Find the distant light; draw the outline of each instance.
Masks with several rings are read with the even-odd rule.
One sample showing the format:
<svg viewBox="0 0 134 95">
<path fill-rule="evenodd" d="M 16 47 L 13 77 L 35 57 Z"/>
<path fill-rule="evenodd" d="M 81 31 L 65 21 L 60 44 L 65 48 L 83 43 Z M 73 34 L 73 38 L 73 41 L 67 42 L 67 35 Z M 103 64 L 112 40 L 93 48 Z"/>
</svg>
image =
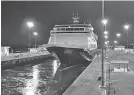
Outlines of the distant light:
<svg viewBox="0 0 134 95">
<path fill-rule="evenodd" d="M 105 18 L 103 21 L 102 19 L 102 22 L 105 26 L 107 24 L 107 20 Z"/>
<path fill-rule="evenodd" d="M 108 39 L 108 36 L 106 35 L 103 37 L 106 39 Z"/>
<path fill-rule="evenodd" d="M 109 43 L 109 41 L 106 42 Z"/>
<path fill-rule="evenodd" d="M 39 34 L 37 32 L 33 32 L 33 36 L 34 34 L 35 36 Z"/>
<path fill-rule="evenodd" d="M 104 34 L 107 35 L 108 33 L 108 31 L 104 31 Z"/>
<path fill-rule="evenodd" d="M 105 41 L 106 46 L 107 45 L 107 41 Z"/>
<path fill-rule="evenodd" d="M 124 27 L 127 31 L 129 29 L 129 25 L 124 25 Z"/>
<path fill-rule="evenodd" d="M 34 25 L 34 23 L 30 21 L 31 22 L 27 22 L 27 26 L 30 28 L 32 28 Z"/>
<path fill-rule="evenodd" d="M 117 42 L 118 41 L 114 41 L 115 45 Z"/>
<path fill-rule="evenodd" d="M 105 44 L 108 44 L 109 42 L 110 41 L 105 41 Z"/>
<path fill-rule="evenodd" d="M 117 33 L 116 36 L 119 37 L 122 35 L 119 33 Z"/>
</svg>

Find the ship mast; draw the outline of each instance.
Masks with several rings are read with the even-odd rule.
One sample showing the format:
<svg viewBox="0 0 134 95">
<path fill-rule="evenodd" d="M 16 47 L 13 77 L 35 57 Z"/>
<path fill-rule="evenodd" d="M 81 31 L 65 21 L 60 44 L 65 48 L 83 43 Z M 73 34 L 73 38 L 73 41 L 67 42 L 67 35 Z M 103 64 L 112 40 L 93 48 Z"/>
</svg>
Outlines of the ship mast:
<svg viewBox="0 0 134 95">
<path fill-rule="evenodd" d="M 77 20 L 81 17 L 78 16 L 78 12 L 77 14 L 73 13 L 73 18 L 72 16 L 73 22 L 74 24 L 78 24 L 79 22 L 79 20 Z"/>
</svg>

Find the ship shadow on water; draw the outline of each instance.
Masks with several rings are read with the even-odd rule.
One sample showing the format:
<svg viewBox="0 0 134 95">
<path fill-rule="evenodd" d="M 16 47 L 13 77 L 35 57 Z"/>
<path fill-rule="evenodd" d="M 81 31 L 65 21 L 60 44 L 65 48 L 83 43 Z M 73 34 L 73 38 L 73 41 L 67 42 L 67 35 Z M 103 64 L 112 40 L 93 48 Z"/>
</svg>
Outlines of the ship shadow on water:
<svg viewBox="0 0 134 95">
<path fill-rule="evenodd" d="M 60 65 L 57 70 L 53 78 L 54 82 L 53 88 L 56 92 L 52 95 L 62 95 L 71 84 L 75 81 L 78 76 L 82 73 L 91 62 L 89 62 L 89 64 L 80 64 L 67 66 L 67 65 L 63 63 L 61 64 Z"/>
<path fill-rule="evenodd" d="M 59 62 L 61 63 L 57 70 L 53 79 L 55 82 L 54 86 L 53 84 L 53 89 L 57 90 L 55 94 L 49 94 L 52 95 L 62 95 L 65 91 L 76 79 L 85 69 L 89 64 L 90 66 L 90 64 L 94 58 L 96 53 L 95 52 L 91 54 L 91 52 L 89 52 L 83 49 L 70 48 L 58 47 L 47 47 L 48 51 L 52 53 L 54 57 L 55 56 L 58 60 L 60 60 Z"/>
</svg>

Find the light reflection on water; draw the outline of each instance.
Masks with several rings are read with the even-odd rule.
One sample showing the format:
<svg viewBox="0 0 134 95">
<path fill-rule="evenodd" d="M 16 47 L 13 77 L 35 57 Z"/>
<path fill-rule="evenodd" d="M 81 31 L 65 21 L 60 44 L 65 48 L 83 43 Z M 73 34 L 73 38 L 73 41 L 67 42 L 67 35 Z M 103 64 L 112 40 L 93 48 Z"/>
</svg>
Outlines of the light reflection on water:
<svg viewBox="0 0 134 95">
<path fill-rule="evenodd" d="M 61 80 L 57 82 L 54 80 L 52 79 L 56 77 L 55 76 L 57 70 L 60 65 L 60 63 L 55 60 L 51 60 L 36 64 L 30 64 L 23 66 L 15 67 L 12 69 L 10 69 L 2 70 L 2 77 L 1 75 L 2 81 L 2 87 L 1 85 L 2 92 L 1 90 L 2 94 L 0 95 L 61 95 L 62 91 L 66 89 L 73 80 L 81 71 L 81 66 L 78 66 L 71 69 L 65 71 L 58 74 L 57 74 L 59 79 L 60 78 Z"/>
<path fill-rule="evenodd" d="M 41 64 L 33 66 L 32 70 L 31 74 L 32 73 L 33 78 L 31 79 L 26 80 L 25 82 L 26 86 L 23 90 L 22 93 L 23 91 L 23 95 L 42 95 L 38 92 L 40 92 L 40 89 L 38 89 L 39 83 L 41 81 L 40 78 L 40 74 L 39 74 L 41 69 L 39 68 L 43 67 L 39 65 Z M 52 77 L 54 77 L 59 66 L 61 64 L 56 61 L 58 60 L 53 60 L 52 65 Z"/>
<path fill-rule="evenodd" d="M 23 93 L 23 95 L 37 95 L 34 93 L 38 92 L 37 89 L 39 81 L 39 72 L 38 65 L 37 65 L 33 66 L 32 70 L 33 68 L 32 74 L 33 72 L 33 78 L 31 79 L 29 79 L 25 81 L 26 85 L 26 88 L 24 88 Z M 38 95 L 39 95 L 39 94 L 38 93 Z"/>
<path fill-rule="evenodd" d="M 60 63 L 56 60 L 54 60 L 52 64 L 53 68 L 53 71 L 52 76 L 54 77 L 58 68 L 60 65 Z"/>
<path fill-rule="evenodd" d="M 2 95 L 10 95 L 11 93 L 15 95 L 19 95 L 16 93 L 19 93 L 21 95 L 43 95 L 40 93 L 46 93 L 50 87 L 49 88 L 48 82 L 49 84 L 53 83 L 53 77 L 54 77 L 57 70 L 60 64 L 55 60 L 50 60 L 47 62 L 43 62 L 39 64 L 34 65 L 30 64 L 25 66 L 14 67 L 16 68 L 10 69 L 2 70 Z"/>
</svg>

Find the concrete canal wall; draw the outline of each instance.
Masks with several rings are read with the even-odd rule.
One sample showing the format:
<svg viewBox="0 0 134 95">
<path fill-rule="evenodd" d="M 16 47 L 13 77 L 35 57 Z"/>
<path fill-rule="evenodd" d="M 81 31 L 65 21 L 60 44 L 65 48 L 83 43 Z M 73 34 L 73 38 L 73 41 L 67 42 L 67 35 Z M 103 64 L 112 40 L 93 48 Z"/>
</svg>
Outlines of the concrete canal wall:
<svg viewBox="0 0 134 95">
<path fill-rule="evenodd" d="M 68 89 L 62 94 L 65 95 L 104 95 L 104 91 L 102 91 L 99 87 L 101 84 L 101 80 L 100 82 L 99 78 L 101 75 L 101 57 L 99 56 L 97 56 L 89 66 L 82 72 L 76 80 L 72 83 L 70 87 L 68 87 Z"/>
<path fill-rule="evenodd" d="M 11 68 L 18 65 L 22 65 L 31 63 L 35 63 L 43 61 L 46 59 L 50 58 L 54 58 L 49 52 L 45 51 L 46 52 L 42 52 L 30 53 L 23 53 L 15 54 L 7 56 L 2 56 L 1 61 L 1 65 L 2 69 Z"/>
</svg>

